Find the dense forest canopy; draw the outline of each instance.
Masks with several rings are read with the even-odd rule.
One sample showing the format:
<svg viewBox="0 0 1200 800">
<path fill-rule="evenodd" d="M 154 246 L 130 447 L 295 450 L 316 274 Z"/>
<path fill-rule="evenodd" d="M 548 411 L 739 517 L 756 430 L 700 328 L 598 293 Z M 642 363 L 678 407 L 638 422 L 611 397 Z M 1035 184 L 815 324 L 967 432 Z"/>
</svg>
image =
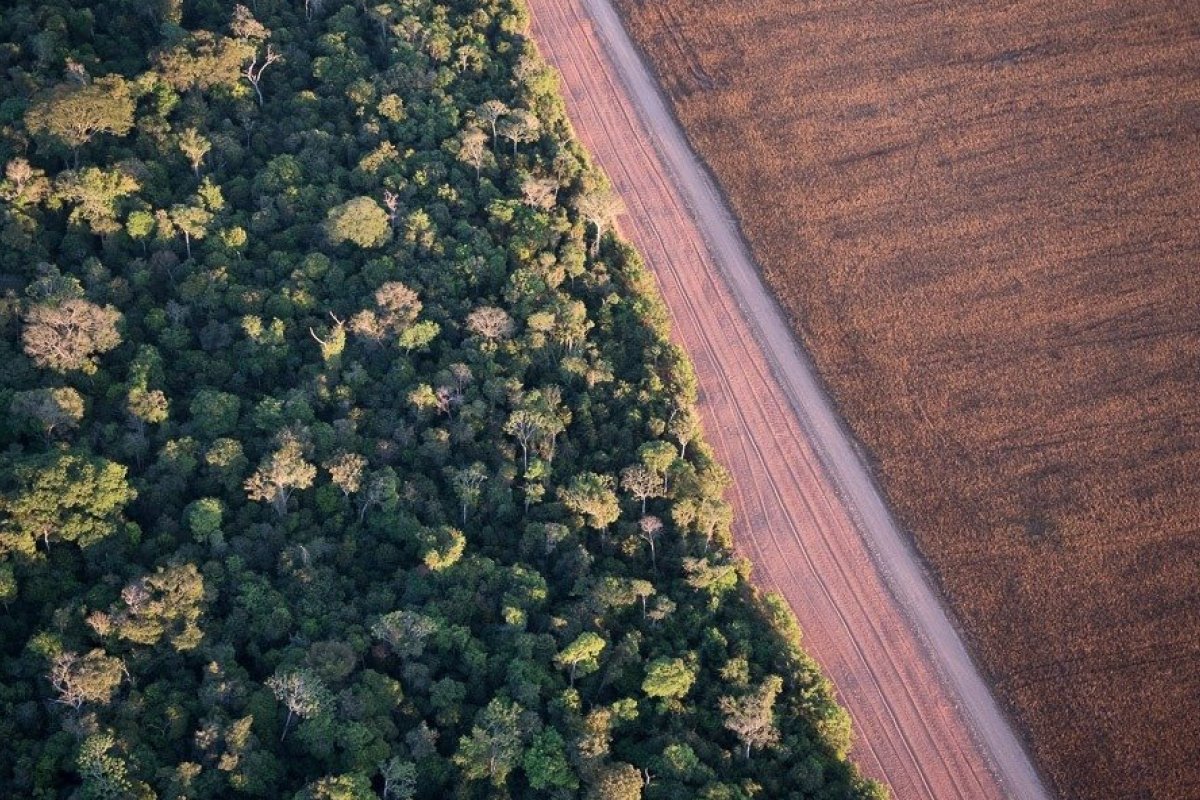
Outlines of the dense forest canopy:
<svg viewBox="0 0 1200 800">
<path fill-rule="evenodd" d="M 731 548 L 725 476 L 698 432 L 691 367 L 667 337 L 667 316 L 637 255 L 609 232 L 618 204 L 571 137 L 553 76 L 524 36 L 528 14 L 517 0 L 342 2 L 335 0 L 148 0 L 13 2 L 0 15 L 0 197 L 0 604 L 0 792 L 30 798 L 384 797 L 843 798 L 881 795 L 846 762 L 850 723 L 800 644 L 793 617 L 778 600 L 756 596 Z"/>
</svg>

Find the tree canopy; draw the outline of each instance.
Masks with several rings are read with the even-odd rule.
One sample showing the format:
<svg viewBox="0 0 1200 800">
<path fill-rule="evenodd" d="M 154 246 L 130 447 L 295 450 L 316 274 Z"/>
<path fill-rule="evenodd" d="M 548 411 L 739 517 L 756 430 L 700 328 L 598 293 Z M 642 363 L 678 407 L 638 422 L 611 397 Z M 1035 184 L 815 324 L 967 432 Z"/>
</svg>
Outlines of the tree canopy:
<svg viewBox="0 0 1200 800">
<path fill-rule="evenodd" d="M 730 543 L 725 474 L 698 429 L 692 368 L 669 337 L 667 313 L 639 256 L 612 232 L 619 204 L 572 136 L 552 72 L 525 37 L 530 15 L 518 0 L 372 2 L 13 0 L 0 14 L 5 70 L 0 132 L 0 602 L 0 795 L 17 797 L 324 798 L 855 798 L 875 793 L 846 759 L 849 727 L 782 605 L 756 593 Z"/>
</svg>

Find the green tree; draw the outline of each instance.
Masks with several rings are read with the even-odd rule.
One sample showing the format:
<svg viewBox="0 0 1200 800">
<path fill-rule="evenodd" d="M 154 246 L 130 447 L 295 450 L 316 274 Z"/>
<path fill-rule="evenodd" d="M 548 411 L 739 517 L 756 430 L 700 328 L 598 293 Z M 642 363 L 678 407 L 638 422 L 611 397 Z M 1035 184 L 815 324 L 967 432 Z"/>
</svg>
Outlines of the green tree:
<svg viewBox="0 0 1200 800">
<path fill-rule="evenodd" d="M 426 639 L 438 630 L 437 624 L 432 618 L 415 611 L 404 609 L 383 615 L 371 628 L 372 633 L 387 644 L 395 655 L 403 659 L 418 659 L 424 651 Z"/>
<path fill-rule="evenodd" d="M 419 536 L 420 556 L 422 560 L 429 569 L 436 571 L 444 570 L 458 562 L 465 550 L 466 540 L 461 531 L 449 526 L 438 526 L 423 528 Z"/>
<path fill-rule="evenodd" d="M 688 692 L 697 678 L 695 668 L 689 666 L 683 659 L 662 657 L 654 660 L 647 667 L 641 689 L 650 697 L 664 699 L 682 699 Z"/>
<path fill-rule="evenodd" d="M 532 789 L 539 791 L 548 790 L 552 792 L 558 790 L 575 791 L 580 783 L 568 763 L 563 737 L 553 728 L 545 728 L 533 737 L 529 748 L 524 755 L 522 766 Z"/>
<path fill-rule="evenodd" d="M 191 563 L 177 566 L 161 567 L 154 573 L 128 584 L 122 592 L 120 604 L 111 612 L 112 624 L 118 637 L 144 645 L 154 645 L 166 635 L 176 652 L 184 652 L 193 649 L 199 645 L 203 637 L 199 622 L 203 614 L 204 582 L 198 570 Z"/>
<path fill-rule="evenodd" d="M 680 458 L 685 458 L 688 445 L 700 435 L 700 420 L 695 411 L 689 405 L 673 411 L 668 426 L 668 431 L 679 444 L 680 452 Z"/>
<path fill-rule="evenodd" d="M 606 646 L 605 640 L 596 633 L 588 631 L 581 634 L 555 656 L 555 662 L 562 668 L 568 669 L 570 685 L 573 686 L 575 680 L 581 669 L 583 675 L 593 672 L 599 667 L 597 658 Z"/>
<path fill-rule="evenodd" d="M 519 722 L 523 709 L 518 705 L 504 698 L 494 698 L 478 713 L 470 735 L 461 737 L 453 760 L 461 769 L 465 778 L 470 781 L 487 779 L 496 787 L 502 787 L 513 768 L 518 765 L 522 754 L 523 735 Z"/>
<path fill-rule="evenodd" d="M 189 407 L 192 425 L 196 432 L 202 434 L 206 437 L 215 439 L 233 432 L 238 424 L 238 417 L 241 403 L 237 395 L 210 389 L 202 389 L 196 393 Z"/>
<path fill-rule="evenodd" d="M 146 248 L 146 241 L 154 231 L 156 226 L 155 216 L 150 211 L 139 209 L 131 212 L 126 219 L 125 229 L 130 238 L 142 244 L 143 252 Z"/>
<path fill-rule="evenodd" d="M 178 231 L 183 234 L 188 258 L 192 258 L 191 239 L 202 240 L 207 234 L 207 230 L 213 219 L 213 213 L 198 205 L 176 204 L 169 211 L 171 223 Z"/>
<path fill-rule="evenodd" d="M 33 552 L 37 540 L 41 538 L 48 550 L 51 541 L 73 542 L 84 548 L 114 533 L 122 520 L 122 509 L 137 496 L 126 480 L 126 467 L 109 461 L 75 452 L 61 452 L 30 458 L 18 463 L 15 472 L 19 488 L 15 495 L 0 497 L 0 551 Z"/>
<path fill-rule="evenodd" d="M 101 132 L 123 137 L 134 127 L 135 101 L 130 84 L 119 75 L 108 75 L 84 84 L 61 84 L 32 104 L 25 116 L 25 125 L 30 132 L 53 137 L 77 154 L 79 148 Z"/>
<path fill-rule="evenodd" d="M 0 560 L 0 604 L 2 604 L 7 608 L 9 602 L 16 597 L 18 590 L 18 586 L 14 568 L 12 564 L 8 562 Z"/>
<path fill-rule="evenodd" d="M 397 345 L 407 353 L 427 346 L 435 339 L 440 332 L 440 326 L 435 322 L 427 320 L 417 322 L 402 332 L 397 339 Z"/>
<path fill-rule="evenodd" d="M 203 29 L 187 35 L 177 44 L 160 52 L 157 57 L 159 72 L 166 83 L 178 90 L 204 90 L 217 86 L 231 88 L 237 85 L 243 76 L 243 64 L 254 55 L 255 48 L 254 43 L 242 38 L 221 37 Z"/>
<path fill-rule="evenodd" d="M 195 541 L 205 543 L 216 543 L 220 541 L 224 507 L 219 498 L 211 497 L 204 497 L 194 501 L 185 508 L 184 518 Z"/>
<path fill-rule="evenodd" d="M 613 481 L 611 477 L 589 472 L 584 472 L 574 477 L 569 486 L 558 489 L 559 499 L 572 511 L 584 516 L 591 527 L 603 532 L 619 517 L 620 509 L 618 501 L 613 489 Z"/>
<path fill-rule="evenodd" d="M 126 408 L 131 417 L 144 423 L 155 424 L 165 422 L 169 416 L 169 401 L 164 392 L 160 390 L 148 390 L 136 387 L 128 392 Z"/>
<path fill-rule="evenodd" d="M 360 774 L 348 774 L 350 775 L 329 776 L 318 779 L 296 795 L 295 800 L 377 800 L 377 795 L 373 792 L 369 778 Z"/>
<path fill-rule="evenodd" d="M 417 774 L 416 765 L 409 761 L 405 761 L 395 756 L 379 764 L 380 775 L 383 781 L 382 794 L 382 800 L 411 800 L 415 795 L 417 788 Z"/>
<path fill-rule="evenodd" d="M 76 429 L 84 416 L 85 408 L 84 397 L 75 389 L 70 387 L 36 389 L 18 392 L 14 395 L 10 407 L 10 412 L 16 416 L 27 417 L 35 422 L 48 442 L 56 431 L 64 432 Z"/>
<path fill-rule="evenodd" d="M 118 204 L 121 199 L 136 192 L 141 188 L 138 180 L 121 169 L 104 170 L 94 167 L 88 167 L 79 172 L 63 172 L 55 182 L 56 197 L 75 206 L 68 219 L 73 223 L 86 224 L 96 235 L 107 236 L 122 229 L 118 219 Z"/>
<path fill-rule="evenodd" d="M 663 491 L 668 488 L 666 478 L 668 471 L 677 459 L 678 455 L 674 446 L 667 442 L 656 440 L 643 444 L 638 451 L 639 458 L 649 471 L 663 480 Z"/>
<path fill-rule="evenodd" d="M 330 209 L 328 213 L 325 228 L 326 237 L 334 246 L 343 242 L 349 242 L 363 248 L 375 248 L 381 246 L 390 240 L 392 234 L 390 222 L 386 211 L 371 197 L 357 197 Z"/>
<path fill-rule="evenodd" d="M 88 735 L 81 744 L 76 759 L 76 767 L 83 782 L 78 793 L 79 800 L 113 800 L 117 798 L 132 800 L 153 800 L 155 795 L 148 785 L 131 778 L 125 761 L 113 752 L 117 750 L 117 740 L 111 733 L 104 731 Z"/>
</svg>

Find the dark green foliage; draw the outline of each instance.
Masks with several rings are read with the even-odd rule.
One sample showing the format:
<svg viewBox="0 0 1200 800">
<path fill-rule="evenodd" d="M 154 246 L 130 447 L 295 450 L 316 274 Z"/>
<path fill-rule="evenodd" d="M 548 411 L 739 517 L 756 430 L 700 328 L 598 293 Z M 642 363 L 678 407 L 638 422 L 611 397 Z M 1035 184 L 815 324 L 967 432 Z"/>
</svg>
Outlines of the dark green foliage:
<svg viewBox="0 0 1200 800">
<path fill-rule="evenodd" d="M 782 607 L 758 599 L 729 546 L 725 475 L 696 431 L 693 375 L 683 355 L 667 341 L 666 314 L 637 255 L 608 233 L 613 203 L 569 134 L 553 77 L 523 37 L 529 15 L 513 1 L 371 3 L 258 1 L 253 11 L 222 0 L 127 2 L 12 3 L 0 16 L 2 48 L 0 286 L 0 614 L 0 795 L 27 797 L 354 798 L 617 797 L 871 797 L 845 758 L 847 726 Z"/>
</svg>

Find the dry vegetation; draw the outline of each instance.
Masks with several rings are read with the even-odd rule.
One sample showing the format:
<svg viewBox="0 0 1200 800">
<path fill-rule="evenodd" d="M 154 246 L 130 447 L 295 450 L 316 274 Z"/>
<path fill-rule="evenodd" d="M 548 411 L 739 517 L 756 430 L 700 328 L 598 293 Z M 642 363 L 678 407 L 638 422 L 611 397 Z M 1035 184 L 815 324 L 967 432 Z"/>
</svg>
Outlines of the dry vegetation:
<svg viewBox="0 0 1200 800">
<path fill-rule="evenodd" d="M 1163 0 L 981 4 L 850 1 L 618 0 L 636 39 L 653 58 L 682 122 L 726 189 L 764 271 L 808 344 L 858 436 L 875 455 L 890 498 L 911 530 L 1004 698 L 1028 733 L 1039 764 L 1064 798 L 1200 797 L 1194 724 L 1200 716 L 1200 455 L 1200 225 L 1200 6 Z"/>
</svg>

